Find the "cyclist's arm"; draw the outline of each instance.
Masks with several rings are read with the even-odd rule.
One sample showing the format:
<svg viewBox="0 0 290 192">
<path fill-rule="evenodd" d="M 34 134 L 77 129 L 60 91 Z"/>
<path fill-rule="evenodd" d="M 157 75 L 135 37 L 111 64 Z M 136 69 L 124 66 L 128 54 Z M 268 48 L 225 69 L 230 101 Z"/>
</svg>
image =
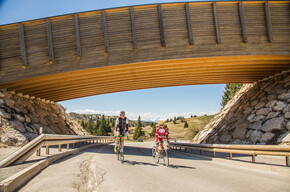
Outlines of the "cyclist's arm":
<svg viewBox="0 0 290 192">
<path fill-rule="evenodd" d="M 156 133 L 155 134 L 156 138 L 156 142 L 158 142 L 158 129 L 156 129 Z"/>
<path fill-rule="evenodd" d="M 167 142 L 169 140 L 168 135 L 168 133 L 166 129 L 165 130 Z"/>
<path fill-rule="evenodd" d="M 126 132 L 129 132 L 129 122 L 127 117 L 126 122 Z"/>
<path fill-rule="evenodd" d="M 116 119 L 115 130 L 115 135 L 117 133 L 117 129 L 119 124 L 119 118 Z"/>
</svg>

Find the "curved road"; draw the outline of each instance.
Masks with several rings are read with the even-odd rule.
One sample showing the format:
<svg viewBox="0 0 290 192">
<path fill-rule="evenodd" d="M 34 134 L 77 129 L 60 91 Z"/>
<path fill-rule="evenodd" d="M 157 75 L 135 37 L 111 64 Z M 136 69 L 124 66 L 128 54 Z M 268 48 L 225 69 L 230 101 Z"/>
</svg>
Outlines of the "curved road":
<svg viewBox="0 0 290 192">
<path fill-rule="evenodd" d="M 150 191 L 163 191 L 167 192 L 176 191 L 188 192 L 201 191 L 220 191 L 224 192 L 241 191 L 262 191 L 260 192 L 273 191 L 285 192 L 290 190 L 290 174 L 280 174 L 267 170 L 262 171 L 257 169 L 237 166 L 229 161 L 213 161 L 196 155 L 180 153 L 170 150 L 170 166 L 166 167 L 160 164 L 155 164 L 151 156 L 151 148 L 154 143 L 126 143 L 125 150 L 125 160 L 124 164 L 116 160 L 116 156 L 113 152 L 113 145 L 105 145 L 87 149 L 77 154 L 69 156 L 54 163 L 45 169 L 22 187 L 19 191 L 24 192 L 36 192 L 40 191 L 44 192 L 59 191 L 98 191 L 106 192 L 115 191 L 137 192 Z"/>
</svg>

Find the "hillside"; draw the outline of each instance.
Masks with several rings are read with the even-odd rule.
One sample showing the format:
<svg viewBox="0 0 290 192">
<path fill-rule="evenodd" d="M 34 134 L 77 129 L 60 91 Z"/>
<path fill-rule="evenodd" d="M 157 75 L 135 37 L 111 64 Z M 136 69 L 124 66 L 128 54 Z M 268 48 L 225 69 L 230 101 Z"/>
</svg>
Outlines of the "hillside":
<svg viewBox="0 0 290 192">
<path fill-rule="evenodd" d="M 184 123 L 179 120 L 176 121 L 176 124 L 173 124 L 173 122 L 169 122 L 165 124 L 169 127 L 169 135 L 170 139 L 178 138 L 176 139 L 179 140 L 192 140 L 192 138 L 208 124 L 214 117 L 214 115 L 210 115 L 212 116 L 203 116 L 187 118 L 185 119 L 189 125 L 188 128 L 184 128 Z M 149 126 L 147 126 L 142 129 L 145 133 L 145 135 L 142 139 L 150 139 L 150 133 L 152 132 L 152 128 Z M 134 131 L 134 127 L 130 128 L 130 137 L 133 135 Z"/>
</svg>

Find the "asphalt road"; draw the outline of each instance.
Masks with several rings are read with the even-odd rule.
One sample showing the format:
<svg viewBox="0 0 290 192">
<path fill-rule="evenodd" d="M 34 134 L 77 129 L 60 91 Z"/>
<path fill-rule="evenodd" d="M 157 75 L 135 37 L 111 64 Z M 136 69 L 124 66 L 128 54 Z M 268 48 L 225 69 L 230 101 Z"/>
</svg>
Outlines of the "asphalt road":
<svg viewBox="0 0 290 192">
<path fill-rule="evenodd" d="M 113 145 L 105 145 L 87 149 L 79 153 L 65 158 L 56 162 L 48 167 L 24 185 L 19 191 L 24 192 L 36 192 L 40 191 L 44 192 L 59 191 L 86 191 L 108 192 L 115 191 L 137 192 L 158 191 L 173 192 L 180 191 L 184 192 L 205 191 L 239 192 L 240 191 L 258 191 L 265 192 L 270 191 L 289 192 L 290 186 L 290 168 L 284 167 L 289 170 L 289 174 L 280 174 L 269 169 L 262 170 L 256 169 L 252 166 L 238 166 L 232 161 L 215 161 L 196 155 L 186 154 L 169 150 L 170 162 L 170 166 L 167 167 L 161 164 L 155 164 L 151 156 L 151 149 L 154 143 L 125 143 L 125 160 L 124 164 L 117 160 L 117 156 L 113 151 Z"/>
</svg>

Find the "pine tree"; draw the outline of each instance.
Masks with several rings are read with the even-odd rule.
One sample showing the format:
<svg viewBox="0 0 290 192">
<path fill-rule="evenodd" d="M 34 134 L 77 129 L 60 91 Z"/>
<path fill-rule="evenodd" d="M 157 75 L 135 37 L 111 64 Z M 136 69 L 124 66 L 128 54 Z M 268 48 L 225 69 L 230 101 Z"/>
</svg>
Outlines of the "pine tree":
<svg viewBox="0 0 290 192">
<path fill-rule="evenodd" d="M 155 137 L 156 131 L 156 124 L 154 123 L 152 127 L 152 132 L 150 134 L 151 137 Z"/>
<path fill-rule="evenodd" d="M 221 106 L 224 107 L 228 102 L 229 101 L 233 98 L 236 93 L 240 90 L 243 84 L 226 84 L 225 87 L 224 96 L 223 94 Z"/>
<path fill-rule="evenodd" d="M 176 120 L 177 120 L 175 116 L 173 122 L 175 124 L 176 124 Z"/>
<path fill-rule="evenodd" d="M 93 121 L 91 116 L 88 121 L 85 125 L 85 130 L 89 132 L 91 135 L 92 133 L 94 124 L 93 126 Z"/>
<path fill-rule="evenodd" d="M 85 128 L 85 124 L 84 120 L 81 120 L 81 125 L 84 129 Z"/>
<path fill-rule="evenodd" d="M 184 128 L 188 128 L 188 124 L 187 121 L 185 121 L 184 126 Z"/>
<path fill-rule="evenodd" d="M 106 121 L 104 116 L 103 114 L 100 120 L 99 126 L 97 131 L 97 135 L 102 136 L 107 135 Z"/>
<path fill-rule="evenodd" d="M 141 136 L 145 134 L 144 133 L 142 130 L 142 125 L 140 115 L 138 118 L 137 125 L 134 132 L 133 139 L 136 140 Z"/>
</svg>

